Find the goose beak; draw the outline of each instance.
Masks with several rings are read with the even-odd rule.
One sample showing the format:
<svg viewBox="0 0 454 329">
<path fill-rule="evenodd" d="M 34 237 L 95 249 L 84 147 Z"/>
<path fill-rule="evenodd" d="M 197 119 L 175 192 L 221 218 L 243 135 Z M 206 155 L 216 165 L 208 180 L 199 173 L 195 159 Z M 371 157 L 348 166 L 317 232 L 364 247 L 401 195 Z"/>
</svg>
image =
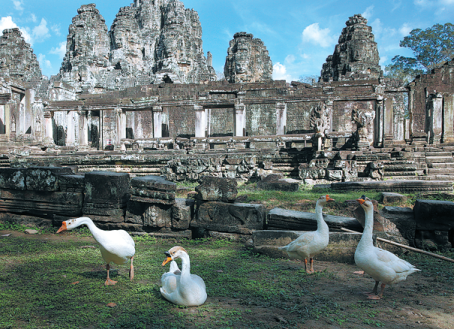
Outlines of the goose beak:
<svg viewBox="0 0 454 329">
<path fill-rule="evenodd" d="M 366 201 L 363 199 L 358 199 L 355 201 L 358 201 L 361 205 Z"/>
<path fill-rule="evenodd" d="M 335 201 L 335 200 L 331 198 L 327 195 L 326 196 L 326 201 L 329 202 Z"/>
<path fill-rule="evenodd" d="M 67 230 L 67 225 L 65 221 L 63 223 L 62 221 L 62 226 L 60 227 L 56 233 L 58 234 L 59 233 L 63 231 Z"/>
<path fill-rule="evenodd" d="M 172 261 L 172 258 L 170 257 L 168 257 L 163 261 L 162 266 L 164 266 L 171 261 Z"/>
</svg>

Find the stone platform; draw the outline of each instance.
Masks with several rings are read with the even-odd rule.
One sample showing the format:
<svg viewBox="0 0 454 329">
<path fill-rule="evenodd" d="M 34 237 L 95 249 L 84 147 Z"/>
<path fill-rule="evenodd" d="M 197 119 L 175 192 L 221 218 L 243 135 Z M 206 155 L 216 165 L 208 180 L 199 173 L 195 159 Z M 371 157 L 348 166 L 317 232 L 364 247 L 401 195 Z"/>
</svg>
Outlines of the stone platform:
<svg viewBox="0 0 454 329">
<path fill-rule="evenodd" d="M 405 193 L 420 192 L 426 192 L 453 191 L 453 185 L 451 181 L 442 181 L 434 180 L 430 181 L 418 180 L 389 180 L 385 181 L 357 181 L 333 183 L 331 184 L 315 185 L 314 188 L 329 188 L 335 191 L 346 191 L 359 190 L 366 191 L 371 190 L 383 192 L 401 192 Z"/>
</svg>

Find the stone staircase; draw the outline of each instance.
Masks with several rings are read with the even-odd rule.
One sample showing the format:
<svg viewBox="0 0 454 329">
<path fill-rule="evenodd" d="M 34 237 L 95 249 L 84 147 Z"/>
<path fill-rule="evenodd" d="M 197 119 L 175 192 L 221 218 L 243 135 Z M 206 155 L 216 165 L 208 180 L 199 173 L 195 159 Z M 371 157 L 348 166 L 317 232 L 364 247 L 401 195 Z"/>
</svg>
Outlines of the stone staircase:
<svg viewBox="0 0 454 329">
<path fill-rule="evenodd" d="M 431 177 L 431 179 L 444 180 L 450 180 L 454 181 L 454 160 L 453 155 L 451 151 L 446 151 L 442 150 L 433 152 L 433 150 L 426 153 L 427 175 L 427 177 Z"/>
</svg>

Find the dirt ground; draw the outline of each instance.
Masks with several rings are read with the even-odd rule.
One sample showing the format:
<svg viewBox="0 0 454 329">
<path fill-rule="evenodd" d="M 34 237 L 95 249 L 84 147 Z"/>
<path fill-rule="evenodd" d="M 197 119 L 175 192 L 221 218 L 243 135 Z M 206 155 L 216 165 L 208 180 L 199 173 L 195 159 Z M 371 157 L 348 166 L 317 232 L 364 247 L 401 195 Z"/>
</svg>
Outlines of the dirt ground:
<svg viewBox="0 0 454 329">
<path fill-rule="evenodd" d="M 317 271 L 325 274 L 309 283 L 301 283 L 300 289 L 301 293 L 297 300 L 283 301 L 283 303 L 310 306 L 319 305 L 320 314 L 312 314 L 301 323 L 295 323 L 296 314 L 287 308 L 274 307 L 236 298 L 209 296 L 207 303 L 215 304 L 224 309 L 242 309 L 247 308 L 252 311 L 242 315 L 243 320 L 249 323 L 260 319 L 260 327 L 279 328 L 366 328 L 380 327 L 389 328 L 454 328 L 454 264 L 433 258 L 420 258 L 409 259 L 414 265 L 423 271 L 411 275 L 406 281 L 393 286 L 386 287 L 383 300 L 368 300 L 364 293 L 372 290 L 375 282 L 367 274 L 354 273 L 360 270 L 356 265 L 331 262 L 315 261 L 314 266 Z M 86 240 L 87 244 L 96 244 L 91 237 L 49 234 L 31 235 L 13 231 L 0 231 L 0 235 L 9 234 L 33 239 L 52 240 L 62 240 L 69 239 Z M 305 267 L 301 261 L 292 261 L 287 263 L 288 267 L 285 274 L 290 275 Z M 180 311 L 186 313 L 196 312 L 195 308 L 180 309 Z"/>
</svg>

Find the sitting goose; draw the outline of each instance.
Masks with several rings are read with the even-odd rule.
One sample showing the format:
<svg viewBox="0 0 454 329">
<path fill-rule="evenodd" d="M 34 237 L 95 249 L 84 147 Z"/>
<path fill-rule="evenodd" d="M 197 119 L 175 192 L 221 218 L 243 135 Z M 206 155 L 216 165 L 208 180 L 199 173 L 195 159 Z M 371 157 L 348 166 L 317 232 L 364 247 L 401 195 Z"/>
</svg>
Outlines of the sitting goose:
<svg viewBox="0 0 454 329">
<path fill-rule="evenodd" d="M 87 225 L 95 240 L 99 243 L 102 256 L 106 263 L 107 277 L 104 285 L 114 285 L 118 282 L 110 279 L 109 275 L 110 267 L 110 262 L 114 262 L 116 264 L 124 264 L 131 260 L 129 275 L 132 282 L 134 275 L 133 259 L 135 252 L 135 245 L 134 241 L 126 231 L 122 230 L 117 230 L 107 231 L 99 229 L 89 217 L 79 217 L 81 218 L 71 219 L 63 222 L 57 233 L 67 230 L 71 230 L 85 224 Z"/>
<path fill-rule="evenodd" d="M 185 249 L 179 246 L 175 246 L 165 253 L 167 257 L 165 261 L 161 264 L 163 266 L 170 262 L 170 271 L 162 275 L 161 280 L 162 287 L 160 289 L 162 296 L 169 301 L 177 305 L 192 306 L 198 306 L 203 304 L 207 298 L 206 287 L 202 278 L 194 274 L 190 274 L 190 261 L 189 256 Z M 182 261 L 182 269 L 180 271 L 175 261 L 179 257 Z"/>
<path fill-rule="evenodd" d="M 324 220 L 322 211 L 323 207 L 326 203 L 334 201 L 329 195 L 322 195 L 317 201 L 315 211 L 317 223 L 317 230 L 309 232 L 302 233 L 298 238 L 287 245 L 279 248 L 281 250 L 285 250 L 290 258 L 304 259 L 306 273 L 314 273 L 313 264 L 313 257 L 324 249 L 329 244 L 329 230 L 328 226 Z M 310 260 L 310 270 L 307 269 L 307 264 L 309 258 Z"/>
<path fill-rule="evenodd" d="M 397 283 L 406 279 L 408 275 L 420 270 L 415 268 L 414 266 L 406 261 L 399 258 L 391 252 L 378 248 L 373 245 L 373 224 L 374 220 L 373 215 L 373 204 L 370 199 L 363 195 L 361 198 L 357 200 L 365 211 L 365 227 L 360 241 L 358 245 L 354 256 L 356 265 L 375 280 L 375 285 L 372 293 L 368 294 L 368 299 L 378 299 L 382 298 L 386 284 L 392 284 Z M 380 294 L 377 294 L 377 288 L 380 281 L 382 282 Z"/>
</svg>

